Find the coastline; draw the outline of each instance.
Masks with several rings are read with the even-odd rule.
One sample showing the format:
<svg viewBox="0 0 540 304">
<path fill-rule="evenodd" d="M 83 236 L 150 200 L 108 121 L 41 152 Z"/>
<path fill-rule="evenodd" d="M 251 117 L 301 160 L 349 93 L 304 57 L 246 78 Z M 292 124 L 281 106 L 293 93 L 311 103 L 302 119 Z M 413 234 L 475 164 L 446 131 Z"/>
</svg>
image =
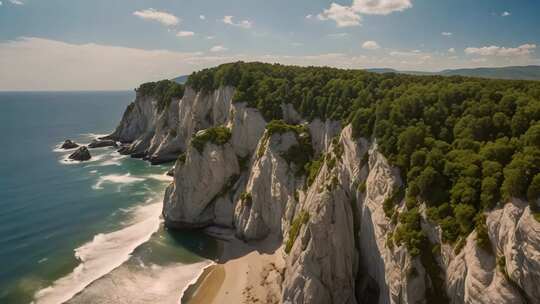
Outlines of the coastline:
<svg viewBox="0 0 540 304">
<path fill-rule="evenodd" d="M 282 280 L 285 262 L 283 258 L 283 247 L 275 240 L 270 239 L 253 244 L 247 244 L 234 237 L 228 240 L 219 240 L 222 251 L 217 263 L 207 267 L 194 283 L 186 289 L 181 299 L 181 303 L 195 304 L 226 303 L 251 303 L 255 302 L 268 303 L 279 303 L 281 291 L 280 287 Z"/>
</svg>

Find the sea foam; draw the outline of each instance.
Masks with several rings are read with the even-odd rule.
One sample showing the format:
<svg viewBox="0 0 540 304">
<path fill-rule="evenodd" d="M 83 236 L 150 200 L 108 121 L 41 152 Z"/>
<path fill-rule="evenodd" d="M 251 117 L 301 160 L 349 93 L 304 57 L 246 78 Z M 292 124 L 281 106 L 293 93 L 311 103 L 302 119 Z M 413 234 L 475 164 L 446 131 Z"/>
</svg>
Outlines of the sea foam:
<svg viewBox="0 0 540 304">
<path fill-rule="evenodd" d="M 51 286 L 37 292 L 35 296 L 35 303 L 62 303 L 70 299 L 91 283 L 110 272 L 121 265 L 130 258 L 132 252 L 140 245 L 149 240 L 152 234 L 158 230 L 160 223 L 161 203 L 151 203 L 153 204 L 141 206 L 135 209 L 133 222 L 128 226 L 120 230 L 109 233 L 95 235 L 93 240 L 76 249 L 75 254 L 80 263 L 71 273 L 57 280 Z"/>
<path fill-rule="evenodd" d="M 146 179 L 144 178 L 131 176 L 130 172 L 122 175 L 118 174 L 112 174 L 106 175 L 99 177 L 98 181 L 97 182 L 94 186 L 92 186 L 93 189 L 98 190 L 103 189 L 102 185 L 105 183 L 121 184 L 128 184 L 136 182 L 144 181 Z"/>
</svg>

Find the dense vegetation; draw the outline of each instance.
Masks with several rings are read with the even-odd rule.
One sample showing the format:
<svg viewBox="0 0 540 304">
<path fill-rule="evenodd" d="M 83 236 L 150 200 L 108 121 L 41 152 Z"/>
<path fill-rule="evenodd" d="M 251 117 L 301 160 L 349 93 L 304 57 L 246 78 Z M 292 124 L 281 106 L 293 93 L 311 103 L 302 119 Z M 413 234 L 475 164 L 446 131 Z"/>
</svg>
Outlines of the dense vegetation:
<svg viewBox="0 0 540 304">
<path fill-rule="evenodd" d="M 229 128 L 222 126 L 217 126 L 219 127 L 210 128 L 200 131 L 192 138 L 191 143 L 201 154 L 204 149 L 205 144 L 208 142 L 218 145 L 223 145 L 229 141 L 231 137 L 231 131 Z"/>
<path fill-rule="evenodd" d="M 235 86 L 234 102 L 247 102 L 248 106 L 259 109 L 267 121 L 282 118 L 281 104 L 290 103 L 305 118 L 310 121 L 316 118 L 339 120 L 344 124 L 352 123 L 354 136 L 376 139 L 380 150 L 400 171 L 405 183 L 404 191 L 395 190 L 396 195 L 384 203 L 388 217 L 393 215 L 395 205 L 405 196 L 407 211 L 399 215 L 400 227 L 393 239 L 406 245 L 415 254 L 425 238 L 418 223 L 419 203 L 426 203 L 428 216 L 442 227 L 444 241 L 460 243 L 475 227 L 481 232 L 485 225 L 485 218 L 480 214 L 513 197 L 528 200 L 538 220 L 540 209 L 536 202 L 540 196 L 540 82 L 527 81 L 493 80 L 463 77 L 419 76 L 396 74 L 378 74 L 357 70 L 344 70 L 331 68 L 303 67 L 238 62 L 224 65 L 192 74 L 187 83 L 196 90 L 209 91 L 223 85 Z M 486 245 L 486 233 L 478 233 L 478 243 Z M 316 171 L 319 164 L 315 163 L 312 169 L 308 166 L 308 173 Z"/>
<path fill-rule="evenodd" d="M 166 80 L 162 80 L 157 82 L 151 82 L 145 83 L 139 86 L 135 91 L 142 96 L 149 96 L 154 97 L 157 101 L 157 107 L 159 112 L 161 112 L 168 107 L 173 98 L 179 98 L 183 97 L 184 91 L 184 85 L 178 83 L 174 81 Z"/>
</svg>

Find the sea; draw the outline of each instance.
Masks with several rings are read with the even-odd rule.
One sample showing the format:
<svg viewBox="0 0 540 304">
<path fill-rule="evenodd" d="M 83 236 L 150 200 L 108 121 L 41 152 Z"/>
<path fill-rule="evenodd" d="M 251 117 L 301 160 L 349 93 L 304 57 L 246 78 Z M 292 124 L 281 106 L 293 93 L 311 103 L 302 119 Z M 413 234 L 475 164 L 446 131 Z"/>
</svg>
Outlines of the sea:
<svg viewBox="0 0 540 304">
<path fill-rule="evenodd" d="M 200 232 L 192 231 L 177 232 L 164 229 L 161 216 L 164 189 L 173 180 L 165 174 L 173 164 L 153 166 L 146 162 L 121 155 L 112 147 L 90 149 L 92 160 L 85 162 L 69 161 L 67 157 L 72 152 L 58 148 L 66 138 L 85 144 L 98 137 L 113 131 L 120 119 L 125 108 L 135 98 L 132 91 L 110 92 L 93 92 L 0 92 L 0 128 L 2 152 L 0 156 L 0 303 L 178 303 L 184 289 L 196 279 L 217 252 L 217 244 Z"/>
</svg>

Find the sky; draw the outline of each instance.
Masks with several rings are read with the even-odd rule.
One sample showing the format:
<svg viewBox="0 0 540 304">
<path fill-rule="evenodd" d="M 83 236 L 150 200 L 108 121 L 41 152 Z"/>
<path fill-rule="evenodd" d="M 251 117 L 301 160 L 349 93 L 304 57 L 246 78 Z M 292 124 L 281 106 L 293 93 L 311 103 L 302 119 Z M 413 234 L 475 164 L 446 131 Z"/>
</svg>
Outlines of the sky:
<svg viewBox="0 0 540 304">
<path fill-rule="evenodd" d="M 540 17 L 540 1 L 534 0 L 249 0 L 11 0 L 0 0 L 0 90 L 122 90 L 137 87 L 140 83 L 185 75 L 200 69 L 238 60 L 303 65 L 329 66 L 358 69 L 369 68 L 392 68 L 402 70 L 437 71 L 450 68 L 489 67 L 516 65 L 540 65 Z"/>
</svg>

